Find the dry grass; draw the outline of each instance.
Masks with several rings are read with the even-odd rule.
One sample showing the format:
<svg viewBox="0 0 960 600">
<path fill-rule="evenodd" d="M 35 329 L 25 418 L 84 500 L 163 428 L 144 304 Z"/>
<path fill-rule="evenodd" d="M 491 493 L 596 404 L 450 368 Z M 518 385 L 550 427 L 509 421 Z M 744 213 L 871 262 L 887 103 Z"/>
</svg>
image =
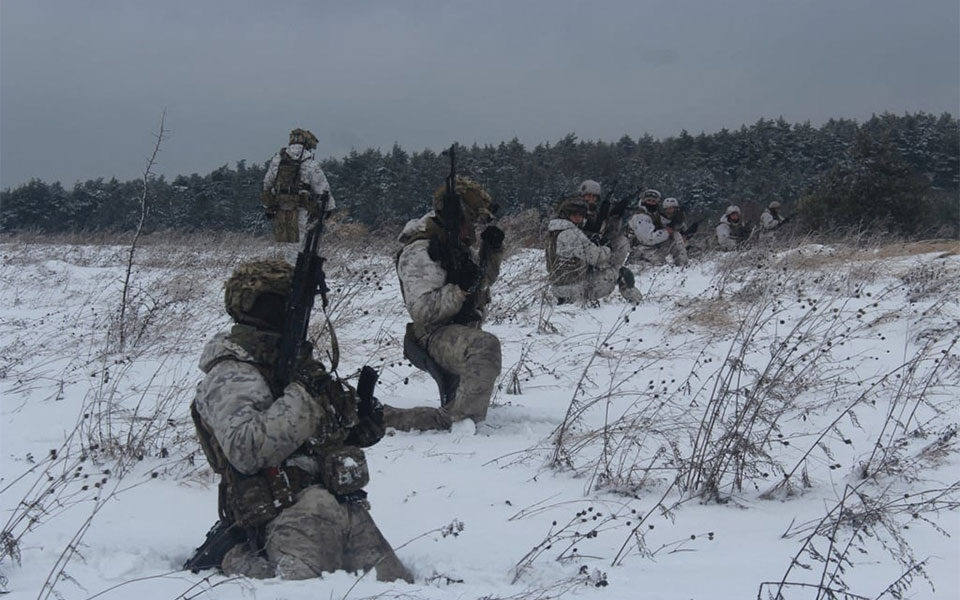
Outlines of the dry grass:
<svg viewBox="0 0 960 600">
<path fill-rule="evenodd" d="M 865 247 L 849 245 L 835 245 L 825 246 L 817 244 L 801 246 L 785 253 L 781 261 L 794 268 L 803 269 L 822 269 L 866 261 L 889 259 L 935 253 L 941 258 L 960 254 L 960 241 L 940 239 L 908 242 L 889 242 Z"/>
<path fill-rule="evenodd" d="M 737 323 L 734 317 L 734 311 L 730 301 L 723 298 L 707 298 L 705 299 L 695 299 L 670 323 L 670 330 L 675 332 L 688 330 L 692 327 L 703 329 L 713 332 L 720 331 L 729 331 L 734 329 Z"/>
<path fill-rule="evenodd" d="M 873 250 L 868 250 L 864 252 L 863 258 L 892 258 L 933 253 L 939 253 L 938 258 L 960 254 L 960 240 L 934 239 L 913 242 L 895 243 L 889 244 Z"/>
</svg>

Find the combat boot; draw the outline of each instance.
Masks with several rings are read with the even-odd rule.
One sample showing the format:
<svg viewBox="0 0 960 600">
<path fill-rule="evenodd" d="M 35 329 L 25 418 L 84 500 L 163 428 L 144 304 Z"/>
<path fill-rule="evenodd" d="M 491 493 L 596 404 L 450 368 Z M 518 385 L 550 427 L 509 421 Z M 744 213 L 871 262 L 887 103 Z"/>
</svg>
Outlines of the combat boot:
<svg viewBox="0 0 960 600">
<path fill-rule="evenodd" d="M 619 273 L 618 286 L 621 296 L 629 302 L 636 304 L 642 300 L 642 295 L 639 290 L 635 287 L 635 277 L 631 270 L 626 267 L 621 267 Z"/>
</svg>

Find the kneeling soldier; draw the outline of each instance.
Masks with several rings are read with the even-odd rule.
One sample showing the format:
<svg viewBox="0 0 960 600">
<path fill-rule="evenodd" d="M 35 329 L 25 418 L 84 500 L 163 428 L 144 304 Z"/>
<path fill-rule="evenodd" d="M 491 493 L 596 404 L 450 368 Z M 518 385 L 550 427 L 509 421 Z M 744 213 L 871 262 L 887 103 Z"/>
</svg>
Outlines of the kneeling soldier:
<svg viewBox="0 0 960 600">
<path fill-rule="evenodd" d="M 504 232 L 495 225 L 486 225 L 480 236 L 479 250 L 475 250 L 477 226 L 491 222 L 496 207 L 481 185 L 465 177 L 455 176 L 455 186 L 449 182 L 435 191 L 432 211 L 407 223 L 398 240 L 404 245 L 398 254 L 396 266 L 405 305 L 412 319 L 405 336 L 405 356 L 418 367 L 430 372 L 440 387 L 440 407 L 395 408 L 385 405 L 385 424 L 400 430 L 448 429 L 452 422 L 468 419 L 478 422 L 485 420 L 501 365 L 501 347 L 498 337 L 480 329 L 490 297 L 490 286 L 497 280 L 503 255 Z"/>
<path fill-rule="evenodd" d="M 349 386 L 331 375 L 313 356 L 308 343 L 301 353 L 289 385 L 279 384 L 277 375 L 286 301 L 291 292 L 293 268 L 282 260 L 242 263 L 225 284 L 225 304 L 236 325 L 208 341 L 199 363 L 206 376 L 199 385 L 191 410 L 204 453 L 216 473 L 220 474 L 218 528 L 233 544 L 225 556 L 214 556 L 211 564 L 200 559 L 215 530 L 186 567 L 195 569 L 220 566 L 225 573 L 255 577 L 310 578 L 341 569 L 351 571 L 376 569 L 379 581 L 413 580 L 369 515 L 364 487 L 369 479 L 362 448 L 376 443 L 384 434 L 382 408 L 372 395 L 372 382 L 363 398 Z"/>
</svg>

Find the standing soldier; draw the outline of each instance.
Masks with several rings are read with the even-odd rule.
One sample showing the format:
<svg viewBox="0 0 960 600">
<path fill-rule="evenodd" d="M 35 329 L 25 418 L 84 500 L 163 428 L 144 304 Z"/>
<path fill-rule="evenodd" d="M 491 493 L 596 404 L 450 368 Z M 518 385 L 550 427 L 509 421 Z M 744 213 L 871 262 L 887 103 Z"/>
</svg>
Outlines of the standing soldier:
<svg viewBox="0 0 960 600">
<path fill-rule="evenodd" d="M 403 247 L 398 254 L 396 265 L 405 305 L 412 319 L 408 325 L 404 341 L 405 355 L 416 367 L 429 371 L 441 388 L 441 406 L 404 409 L 384 406 L 385 425 L 401 430 L 449 429 L 453 422 L 471 418 L 476 423 L 485 419 L 501 366 L 501 347 L 498 337 L 481 329 L 486 307 L 491 300 L 490 287 L 497 280 L 503 255 L 504 232 L 490 223 L 497 208 L 481 185 L 465 177 L 455 176 L 454 181 L 438 188 L 434 195 L 432 211 L 406 224 L 399 238 Z M 486 225 L 480 236 L 479 250 L 475 249 L 477 241 L 476 227 Z"/>
<path fill-rule="evenodd" d="M 364 488 L 369 478 L 362 448 L 377 443 L 384 433 L 383 416 L 370 384 L 363 397 L 331 374 L 312 355 L 312 348 L 305 344 L 287 386 L 279 377 L 287 302 L 292 288 L 293 268 L 282 259 L 241 264 L 225 284 L 225 307 L 235 322 L 232 328 L 213 337 L 205 346 L 199 364 L 206 377 L 199 383 L 191 411 L 204 454 L 219 477 L 219 522 L 187 566 L 193 570 L 220 566 L 226 574 L 265 578 L 305 579 L 341 569 L 350 571 L 376 569 L 379 581 L 413 580 L 371 518 Z"/>
<path fill-rule="evenodd" d="M 304 237 L 308 220 L 317 218 L 321 210 L 331 211 L 335 209 L 335 203 L 330 191 L 330 186 L 318 162 L 311 151 L 316 148 L 317 138 L 309 131 L 298 128 L 290 132 L 289 145 L 281 149 L 271 160 L 264 178 L 261 200 L 267 217 L 273 220 L 273 228 L 275 241 L 288 245 L 287 259 L 292 263 L 299 248 L 296 244 Z M 325 207 L 321 207 L 320 200 L 325 191 L 328 195 Z"/>
<path fill-rule="evenodd" d="M 640 292 L 636 289 L 634 275 L 624 264 L 630 248 L 628 240 L 622 235 L 614 236 L 606 245 L 593 242 L 581 229 L 588 218 L 589 206 L 583 199 L 573 199 L 562 202 L 557 217 L 548 224 L 548 237 L 546 251 L 546 263 L 552 290 L 559 304 L 574 302 L 596 301 L 610 294 L 616 286 L 626 300 L 636 303 L 641 300 Z"/>
<path fill-rule="evenodd" d="M 641 196 L 638 212 L 631 217 L 630 222 L 631 231 L 638 244 L 640 258 L 645 261 L 657 265 L 665 264 L 667 255 L 673 256 L 674 262 L 679 265 L 684 265 L 687 261 L 686 249 L 682 235 L 674 230 L 670 222 L 673 212 L 679 205 L 675 198 L 670 198 L 670 218 L 662 214 L 660 205 L 661 195 L 659 191 L 652 189 L 647 189 Z"/>
<path fill-rule="evenodd" d="M 741 212 L 739 207 L 735 205 L 728 206 L 716 229 L 717 240 L 721 250 L 726 251 L 734 251 L 742 248 L 750 236 L 750 229 L 745 226 L 741 219 Z"/>
<path fill-rule="evenodd" d="M 781 205 L 779 201 L 772 201 L 761 215 L 761 227 L 760 238 L 763 243 L 769 245 L 774 241 L 776 234 L 775 232 L 789 220 L 783 217 L 780 212 Z"/>
</svg>

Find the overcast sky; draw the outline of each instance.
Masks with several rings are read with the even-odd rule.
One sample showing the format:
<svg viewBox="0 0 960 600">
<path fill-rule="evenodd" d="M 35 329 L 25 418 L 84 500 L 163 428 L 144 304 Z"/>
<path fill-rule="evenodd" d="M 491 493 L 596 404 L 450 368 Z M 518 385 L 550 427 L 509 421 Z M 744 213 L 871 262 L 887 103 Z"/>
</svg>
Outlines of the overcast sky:
<svg viewBox="0 0 960 600">
<path fill-rule="evenodd" d="M 137 178 L 142 173 L 163 109 L 170 137 L 163 143 L 158 170 L 167 175 L 203 173 L 238 160 L 265 161 L 284 143 L 291 127 L 307 127 L 319 137 L 318 155 L 340 157 L 355 148 L 402 146 L 408 150 L 439 149 L 452 141 L 493 143 L 517 137 L 529 147 L 575 132 L 580 138 L 612 140 L 648 132 L 657 137 L 733 128 L 770 116 L 819 124 L 831 117 L 866 119 L 873 113 L 915 111 L 960 114 L 960 11 L 957 0 L 851 0 L 551 1 L 363 2 L 196 0 L 187 1 L 1 0 L 0 5 L 0 187 L 13 187 L 33 177 L 66 184 L 97 177 Z"/>
</svg>

